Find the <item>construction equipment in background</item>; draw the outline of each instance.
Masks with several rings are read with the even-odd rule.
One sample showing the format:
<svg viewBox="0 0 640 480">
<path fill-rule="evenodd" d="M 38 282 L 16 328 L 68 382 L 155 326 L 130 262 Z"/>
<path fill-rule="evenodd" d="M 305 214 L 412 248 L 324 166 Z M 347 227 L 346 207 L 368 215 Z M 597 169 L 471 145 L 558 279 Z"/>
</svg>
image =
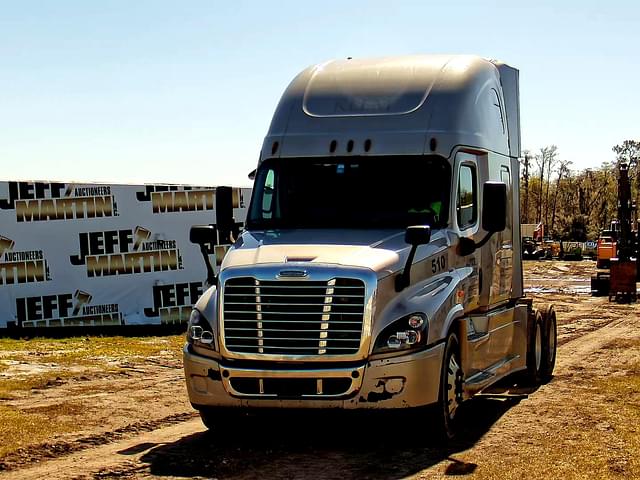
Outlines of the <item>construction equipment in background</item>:
<svg viewBox="0 0 640 480">
<path fill-rule="evenodd" d="M 597 258 L 597 248 L 598 242 L 596 241 L 586 241 L 583 245 L 583 257 L 587 257 L 591 259 L 592 260 L 596 260 Z"/>
<path fill-rule="evenodd" d="M 562 260 L 572 260 L 579 261 L 583 259 L 584 242 L 570 241 L 566 241 L 560 240 L 560 250 L 558 258 Z"/>
<path fill-rule="evenodd" d="M 529 236 L 523 236 L 522 239 L 522 258 L 525 260 L 537 260 L 542 258 L 545 256 L 545 252 L 540 242 L 536 241 L 533 237 Z"/>
<path fill-rule="evenodd" d="M 529 260 L 550 259 L 559 256 L 560 246 L 558 242 L 552 240 L 548 237 L 545 237 L 545 225 L 541 222 L 537 223 L 521 224 L 521 231 L 522 259 Z"/>
<path fill-rule="evenodd" d="M 521 236 L 524 238 L 531 238 L 535 241 L 540 242 L 542 241 L 545 233 L 545 227 L 543 223 L 539 222 L 540 223 L 521 224 Z"/>
<path fill-rule="evenodd" d="M 620 230 L 620 225 L 617 220 L 613 220 L 610 225 L 610 228 L 602 230 L 598 239 L 597 248 L 597 261 L 596 268 L 601 269 L 608 269 L 610 266 L 610 262 L 611 258 L 615 258 L 617 255 L 617 240 Z"/>
<path fill-rule="evenodd" d="M 610 300 L 627 303 L 636 301 L 637 295 L 636 283 L 638 279 L 638 234 L 637 223 L 634 218 L 635 205 L 632 201 L 629 177 L 629 165 L 625 163 L 620 163 L 618 179 L 618 222 L 613 222 L 609 231 L 603 231 L 598 243 L 598 253 L 597 268 L 605 267 L 608 262 L 611 271 L 598 271 L 591 279 L 591 287 L 592 295 L 599 296 L 608 295 Z"/>
</svg>

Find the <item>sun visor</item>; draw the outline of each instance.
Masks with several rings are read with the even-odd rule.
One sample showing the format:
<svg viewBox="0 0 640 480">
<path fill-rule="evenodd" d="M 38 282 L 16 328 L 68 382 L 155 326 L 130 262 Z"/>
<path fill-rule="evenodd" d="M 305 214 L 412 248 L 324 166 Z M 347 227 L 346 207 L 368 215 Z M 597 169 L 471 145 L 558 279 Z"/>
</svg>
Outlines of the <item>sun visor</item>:
<svg viewBox="0 0 640 480">
<path fill-rule="evenodd" d="M 385 59 L 375 63 L 350 59 L 322 65 L 315 70 L 308 84 L 304 95 L 303 108 L 306 114 L 316 117 L 332 117 L 378 115 L 398 115 L 410 113 L 420 108 L 426 99 L 441 68 L 447 62 L 445 57 L 422 61 L 404 57 L 399 59 Z"/>
</svg>

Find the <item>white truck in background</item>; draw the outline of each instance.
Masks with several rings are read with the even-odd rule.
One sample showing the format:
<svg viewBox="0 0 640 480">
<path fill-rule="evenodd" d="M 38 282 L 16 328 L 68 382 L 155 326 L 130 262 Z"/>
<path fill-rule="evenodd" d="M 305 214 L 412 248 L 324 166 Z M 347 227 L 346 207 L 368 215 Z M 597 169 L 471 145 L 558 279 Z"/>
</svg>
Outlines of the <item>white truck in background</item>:
<svg viewBox="0 0 640 480">
<path fill-rule="evenodd" d="M 277 107 L 260 154 L 246 226 L 224 258 L 217 277 L 209 265 L 210 287 L 193 308 L 184 353 L 184 366 L 189 398 L 209 429 L 225 424 L 233 412 L 264 409 L 390 409 L 431 407 L 437 421 L 423 424 L 424 431 L 454 436 L 460 404 L 511 373 L 524 372 L 533 383 L 551 378 L 556 355 L 556 316 L 552 307 L 536 309 L 523 293 L 519 211 L 519 172 L 520 140 L 518 71 L 503 63 L 472 56 L 419 55 L 391 58 L 338 60 L 307 68 L 290 83 Z M 195 226 L 190 238 L 207 252 L 216 241 L 214 226 Z"/>
</svg>

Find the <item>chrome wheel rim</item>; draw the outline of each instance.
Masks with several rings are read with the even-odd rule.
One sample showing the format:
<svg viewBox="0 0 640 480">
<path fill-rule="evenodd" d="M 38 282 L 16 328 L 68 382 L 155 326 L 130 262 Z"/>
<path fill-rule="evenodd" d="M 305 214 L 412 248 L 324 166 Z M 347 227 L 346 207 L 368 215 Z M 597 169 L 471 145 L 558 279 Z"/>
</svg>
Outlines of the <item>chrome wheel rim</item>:
<svg viewBox="0 0 640 480">
<path fill-rule="evenodd" d="M 536 370 L 540 372 L 542 357 L 542 336 L 541 327 L 539 323 L 536 326 L 535 350 L 535 360 Z"/>
<path fill-rule="evenodd" d="M 447 412 L 450 419 L 453 419 L 455 415 L 460 403 L 458 383 L 461 376 L 461 370 L 454 355 L 451 355 L 448 366 L 447 375 Z"/>
</svg>

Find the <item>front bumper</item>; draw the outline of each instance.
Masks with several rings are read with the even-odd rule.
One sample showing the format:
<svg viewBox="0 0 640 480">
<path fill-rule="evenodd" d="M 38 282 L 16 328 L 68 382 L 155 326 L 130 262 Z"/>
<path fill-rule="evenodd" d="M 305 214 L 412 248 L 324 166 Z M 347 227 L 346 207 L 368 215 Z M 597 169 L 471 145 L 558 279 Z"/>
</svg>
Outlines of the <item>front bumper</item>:
<svg viewBox="0 0 640 480">
<path fill-rule="evenodd" d="M 342 368 L 269 369 L 237 368 L 222 365 L 216 360 L 193 353 L 185 346 L 183 354 L 186 383 L 190 401 L 196 407 L 303 408 L 387 409 L 424 406 L 437 402 L 439 389 L 444 343 L 416 353 L 365 362 L 359 365 Z M 263 391 L 265 382 L 285 382 L 289 381 L 317 382 L 317 391 L 305 396 L 292 397 Z M 323 392 L 323 382 L 338 381 L 350 378 L 349 387 L 339 393 Z M 239 379 L 247 379 L 257 385 L 255 393 L 241 392 L 237 387 Z"/>
</svg>

